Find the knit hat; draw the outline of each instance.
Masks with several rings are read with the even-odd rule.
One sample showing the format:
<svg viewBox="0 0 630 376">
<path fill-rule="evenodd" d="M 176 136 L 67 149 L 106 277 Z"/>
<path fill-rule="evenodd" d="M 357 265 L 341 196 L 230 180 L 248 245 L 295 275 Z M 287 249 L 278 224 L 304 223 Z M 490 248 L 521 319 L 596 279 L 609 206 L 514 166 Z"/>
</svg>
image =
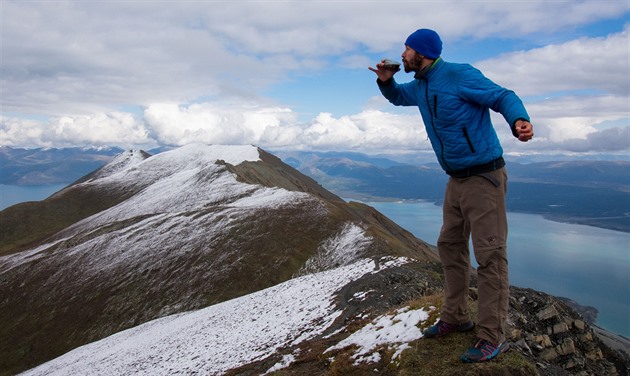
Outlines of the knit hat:
<svg viewBox="0 0 630 376">
<path fill-rule="evenodd" d="M 420 54 L 430 59 L 435 60 L 441 55 L 442 47 L 442 42 L 439 36 L 435 31 L 428 29 L 419 29 L 407 37 L 405 44 L 413 49 Z"/>
</svg>

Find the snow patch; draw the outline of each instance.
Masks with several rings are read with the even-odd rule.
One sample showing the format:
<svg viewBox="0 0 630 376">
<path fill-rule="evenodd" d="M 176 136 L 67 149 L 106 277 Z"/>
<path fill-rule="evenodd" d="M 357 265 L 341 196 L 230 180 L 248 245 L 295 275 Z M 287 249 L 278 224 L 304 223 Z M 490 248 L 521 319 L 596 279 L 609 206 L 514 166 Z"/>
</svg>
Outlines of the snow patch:
<svg viewBox="0 0 630 376">
<path fill-rule="evenodd" d="M 340 266 L 346 265 L 360 258 L 362 252 L 371 244 L 372 238 L 366 235 L 364 229 L 353 223 L 346 223 L 337 235 L 326 240 L 319 248 L 315 255 L 308 259 L 298 273 L 298 275 L 302 275 Z"/>
<path fill-rule="evenodd" d="M 257 147 L 250 145 L 210 145 L 199 143 L 193 143 L 165 152 L 155 155 L 150 159 L 170 160 L 175 163 L 188 164 L 192 161 L 196 162 L 200 161 L 203 163 L 215 163 L 220 160 L 233 165 L 237 165 L 247 161 L 253 162 L 260 161 L 260 155 Z"/>
<path fill-rule="evenodd" d="M 159 376 L 193 374 L 221 374 L 228 370 L 271 356 L 280 348 L 294 345 L 323 333 L 342 312 L 335 309 L 335 293 L 348 283 L 366 274 L 376 272 L 375 261 L 364 259 L 350 265 L 293 279 L 279 285 L 197 311 L 179 314 L 155 320 L 76 349 L 24 373 L 22 375 L 116 375 L 127 374 Z M 380 269 L 406 264 L 406 259 L 399 258 L 379 263 Z M 377 325 L 396 325 L 397 332 L 403 329 L 392 318 Z M 380 336 L 380 344 L 386 338 L 393 338 L 401 341 L 412 336 L 390 336 L 386 337 Z M 400 312 L 395 319 L 414 320 Z M 281 364 L 286 364 L 291 359 L 287 358 Z M 382 328 L 382 332 L 390 332 Z"/>
<path fill-rule="evenodd" d="M 128 168 L 132 168 L 134 166 L 139 164 L 145 160 L 149 155 L 141 151 L 135 150 L 129 150 L 117 155 L 114 159 L 98 170 L 93 178 L 97 178 L 103 176 L 107 176 Z"/>
<path fill-rule="evenodd" d="M 377 350 L 379 346 L 387 346 L 396 350 L 391 360 L 397 359 L 404 349 L 408 348 L 408 343 L 415 340 L 422 338 L 423 334 L 418 325 L 428 319 L 429 313 L 422 309 L 412 309 L 409 307 L 404 307 L 394 312 L 393 314 L 380 316 L 336 345 L 329 348 L 325 352 L 344 348 L 355 344 L 358 348 L 354 354 L 355 364 L 362 363 L 374 363 L 380 361 L 380 355 Z"/>
<path fill-rule="evenodd" d="M 362 292 L 358 292 L 353 295 L 353 299 L 356 300 L 361 301 L 365 300 L 370 293 L 375 291 L 377 290 L 370 290 L 368 291 Z"/>
<path fill-rule="evenodd" d="M 284 355 L 282 360 L 270 368 L 264 375 L 266 375 L 277 371 L 281 369 L 286 368 L 292 364 L 295 360 L 296 359 L 294 355 L 292 354 L 287 354 L 289 355 Z"/>
</svg>

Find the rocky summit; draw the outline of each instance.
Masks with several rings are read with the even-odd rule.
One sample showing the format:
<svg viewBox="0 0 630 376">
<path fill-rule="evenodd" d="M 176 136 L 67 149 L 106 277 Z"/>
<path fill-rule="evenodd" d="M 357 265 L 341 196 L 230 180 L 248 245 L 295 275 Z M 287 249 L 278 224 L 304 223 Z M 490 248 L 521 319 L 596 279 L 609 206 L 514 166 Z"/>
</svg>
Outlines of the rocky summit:
<svg viewBox="0 0 630 376">
<path fill-rule="evenodd" d="M 510 317 L 511 351 L 489 364 L 464 365 L 457 359 L 474 338 L 473 332 L 435 340 L 422 339 L 422 329 L 437 320 L 443 280 L 435 250 L 367 205 L 345 201 L 269 153 L 252 146 L 190 145 L 152 156 L 142 151 L 126 151 L 109 163 L 43 201 L 18 204 L 0 212 L 0 366 L 0 376 L 24 372 L 28 375 L 260 375 L 420 375 L 424 374 L 621 375 L 628 373 L 628 359 L 623 340 L 605 344 L 601 333 L 565 301 L 531 290 L 512 287 Z M 473 279 L 470 299 L 473 316 L 476 298 Z"/>
</svg>

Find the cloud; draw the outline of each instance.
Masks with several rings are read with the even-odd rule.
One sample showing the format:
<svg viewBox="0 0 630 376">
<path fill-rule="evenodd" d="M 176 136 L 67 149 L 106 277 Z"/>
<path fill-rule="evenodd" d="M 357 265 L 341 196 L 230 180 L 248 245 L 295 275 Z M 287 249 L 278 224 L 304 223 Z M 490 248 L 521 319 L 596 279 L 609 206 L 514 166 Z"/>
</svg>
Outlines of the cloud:
<svg viewBox="0 0 630 376">
<path fill-rule="evenodd" d="M 0 144 L 15 146 L 117 145 L 127 147 L 163 144 L 180 145 L 191 142 L 254 144 L 268 148 L 369 150 L 431 150 L 417 110 L 395 108 L 378 96 L 372 74 L 365 68 L 382 56 L 399 54 L 405 37 L 420 26 L 439 29 L 447 47 L 468 40 L 516 41 L 525 48 L 475 63 L 486 75 L 522 96 L 536 126 L 536 140 L 526 144 L 516 142 L 500 117 L 495 122 L 500 137 L 510 150 L 627 150 L 627 124 L 605 129 L 600 124 L 628 119 L 628 27 L 604 37 L 571 37 L 577 28 L 628 13 L 628 2 L 589 0 L 570 4 L 555 1 L 495 2 L 448 1 L 432 3 L 430 13 L 425 2 L 389 1 L 386 13 L 381 3 L 369 1 L 324 2 L 284 1 L 216 2 L 212 1 L 142 2 L 2 1 L 2 48 Z M 324 95 L 334 92 L 336 87 L 300 87 L 300 77 L 309 76 L 308 85 L 316 85 L 318 76 L 342 71 L 326 85 L 340 85 L 354 98 L 341 98 L 339 108 L 365 108 L 340 114 L 326 108 Z M 290 105 L 268 96 L 270 89 L 290 81 L 298 84 Z M 124 108 L 139 108 L 137 112 L 125 112 Z M 368 81 L 372 90 L 364 90 Z"/>
<path fill-rule="evenodd" d="M 365 111 L 355 115 L 336 118 L 328 113 L 322 113 L 307 123 L 299 123 L 295 113 L 286 108 L 268 107 L 264 108 L 233 105 L 229 106 L 204 103 L 186 107 L 172 104 L 160 104 L 151 106 L 145 110 L 144 116 L 147 126 L 156 141 L 163 144 L 182 145 L 193 142 L 202 142 L 214 144 L 253 144 L 268 148 L 279 148 L 331 150 L 374 150 L 430 148 L 418 116 L 406 116 L 371 110 Z"/>
<path fill-rule="evenodd" d="M 602 123 L 626 119 L 626 125 L 628 120 L 628 98 L 610 95 L 600 96 L 574 96 L 549 99 L 533 103 L 528 107 L 532 121 L 538 125 L 537 135 L 555 142 L 561 142 L 571 139 L 584 138 L 588 135 L 597 131 L 597 126 Z"/>
<path fill-rule="evenodd" d="M 512 150 L 521 150 L 579 152 L 630 152 L 630 139 L 628 135 L 630 127 L 630 115 L 628 73 L 630 68 L 628 43 L 630 26 L 626 25 L 622 31 L 605 37 L 589 38 L 584 37 L 559 44 L 505 54 L 475 64 L 489 77 L 503 86 L 513 89 L 524 98 L 535 129 L 535 139 L 525 146 L 510 138 L 507 131 L 501 131 L 502 141 Z M 617 122 L 618 127 L 601 129 L 602 124 Z M 495 125 L 501 121 L 498 116 Z"/>
<path fill-rule="evenodd" d="M 90 116 L 62 117 L 46 122 L 8 118 L 0 118 L 0 144 L 11 146 L 30 146 L 119 145 L 128 148 L 137 145 L 148 147 L 160 144 L 178 146 L 196 142 L 212 144 L 252 144 L 267 148 L 279 149 L 330 150 L 351 150 L 378 151 L 404 149 L 430 149 L 419 115 L 402 115 L 373 110 L 367 110 L 351 116 L 335 117 L 328 113 L 322 113 L 306 123 L 298 122 L 296 113 L 287 108 L 275 107 L 244 106 L 239 104 L 198 103 L 186 106 L 175 104 L 155 104 L 146 108 L 141 119 L 125 113 L 113 113 Z"/>
<path fill-rule="evenodd" d="M 493 120 L 505 149 L 511 151 L 522 153 L 529 151 L 542 152 L 587 152 L 591 153 L 604 152 L 630 153 L 630 126 L 628 114 L 628 98 L 610 95 L 600 96 L 576 96 L 551 98 L 527 104 L 528 111 L 532 120 L 534 127 L 535 136 L 533 140 L 524 144 L 512 137 L 510 130 L 500 125 L 506 123 L 501 116 L 494 115 Z"/>
<path fill-rule="evenodd" d="M 3 25 L 2 42 L 4 57 L 2 77 L 2 98 L 4 111 L 59 116 L 116 110 L 123 104 L 147 105 L 163 102 L 187 102 L 199 97 L 214 95 L 255 95 L 256 90 L 285 79 L 288 75 L 310 70 L 328 69 L 330 57 L 343 64 L 370 53 L 399 52 L 405 37 L 412 31 L 422 26 L 438 28 L 446 41 L 493 36 L 537 39 L 539 30 L 558 30 L 616 16 L 629 10 L 626 2 L 584 1 L 569 7 L 565 2 L 438 2 L 431 4 L 431 12 L 427 12 L 426 4 L 392 1 L 384 13 L 381 3 L 368 1 L 324 2 L 285 1 L 281 2 L 255 1 L 218 3 L 213 1 L 141 2 L 3 1 L 2 21 Z"/>
<path fill-rule="evenodd" d="M 515 139 L 503 141 L 503 146 L 506 154 L 572 154 L 577 153 L 594 155 L 600 153 L 605 153 L 613 155 L 618 155 L 625 160 L 630 150 L 630 127 L 625 127 L 618 127 L 596 130 L 581 137 L 567 138 L 560 141 L 554 141 L 544 137 L 535 136 L 533 140 L 525 144 L 521 143 Z"/>
<path fill-rule="evenodd" d="M 233 104 L 200 103 L 187 106 L 183 106 L 175 104 L 155 104 L 148 107 L 144 112 L 144 119 L 151 134 L 158 143 L 170 145 L 182 145 L 194 142 L 202 142 L 212 144 L 243 144 L 272 145 L 277 148 L 295 143 L 297 137 L 296 126 L 296 116 L 290 109 L 275 107 L 246 106 Z"/>
<path fill-rule="evenodd" d="M 304 146 L 313 149 L 338 150 L 356 150 L 379 151 L 402 149 L 430 149 L 430 145 L 426 137 L 426 133 L 418 115 L 399 115 L 378 111 L 367 110 L 355 115 L 336 118 L 327 113 L 323 113 L 316 117 L 304 130 L 300 138 Z"/>
<path fill-rule="evenodd" d="M 299 123 L 296 113 L 287 108 L 273 107 L 245 106 L 238 104 L 199 103 L 187 106 L 175 104 L 154 104 L 145 109 L 141 118 L 124 113 L 114 113 L 72 118 L 64 117 L 45 123 L 32 120 L 9 119 L 5 118 L 0 120 L 0 144 L 12 146 L 33 146 L 118 145 L 126 147 L 153 147 L 159 145 L 183 145 L 194 142 L 213 144 L 252 144 L 271 149 L 316 150 L 348 150 L 370 152 L 427 151 L 431 149 L 420 115 L 416 112 L 397 114 L 380 110 L 368 109 L 353 115 L 336 117 L 328 113 L 322 113 L 305 123 Z M 530 106 L 536 134 L 535 139 L 525 144 L 517 141 L 500 115 L 494 113 L 493 121 L 506 152 L 517 153 L 552 151 L 561 152 L 627 152 L 630 148 L 629 126 L 625 125 L 602 127 L 602 123 L 613 122 L 624 115 L 611 110 L 623 106 L 621 98 L 592 97 L 587 100 L 580 98 L 551 100 Z M 565 111 L 563 116 L 553 115 L 562 107 Z M 598 112 L 604 112 L 609 115 L 602 117 Z"/>
<path fill-rule="evenodd" d="M 536 96 L 566 92 L 600 92 L 629 97 L 628 73 L 630 69 L 629 46 L 629 34 L 630 26 L 626 25 L 623 31 L 600 38 L 590 38 L 584 37 L 561 44 L 554 44 L 526 51 L 513 52 L 480 62 L 475 65 L 481 69 L 492 79 L 504 86 L 511 88 L 524 96 Z"/>
<path fill-rule="evenodd" d="M 155 145 L 155 141 L 150 139 L 144 124 L 140 122 L 130 113 L 114 112 L 70 117 L 66 116 L 51 119 L 46 122 L 36 120 L 4 117 L 0 117 L 0 145 L 19 147 L 68 147 L 89 145 L 102 146 L 112 146 Z"/>
</svg>

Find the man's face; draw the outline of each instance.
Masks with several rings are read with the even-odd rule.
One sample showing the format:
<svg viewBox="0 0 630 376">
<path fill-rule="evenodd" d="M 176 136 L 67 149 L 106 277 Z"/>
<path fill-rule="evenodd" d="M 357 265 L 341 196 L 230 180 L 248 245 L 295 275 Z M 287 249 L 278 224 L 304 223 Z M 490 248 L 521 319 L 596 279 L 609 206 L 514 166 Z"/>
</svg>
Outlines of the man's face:
<svg viewBox="0 0 630 376">
<path fill-rule="evenodd" d="M 420 55 L 414 50 L 408 46 L 405 46 L 405 49 L 401 56 L 403 61 L 404 69 L 406 73 L 413 72 L 411 71 L 417 72 L 421 70 L 422 60 L 423 62 L 424 57 Z"/>
</svg>

